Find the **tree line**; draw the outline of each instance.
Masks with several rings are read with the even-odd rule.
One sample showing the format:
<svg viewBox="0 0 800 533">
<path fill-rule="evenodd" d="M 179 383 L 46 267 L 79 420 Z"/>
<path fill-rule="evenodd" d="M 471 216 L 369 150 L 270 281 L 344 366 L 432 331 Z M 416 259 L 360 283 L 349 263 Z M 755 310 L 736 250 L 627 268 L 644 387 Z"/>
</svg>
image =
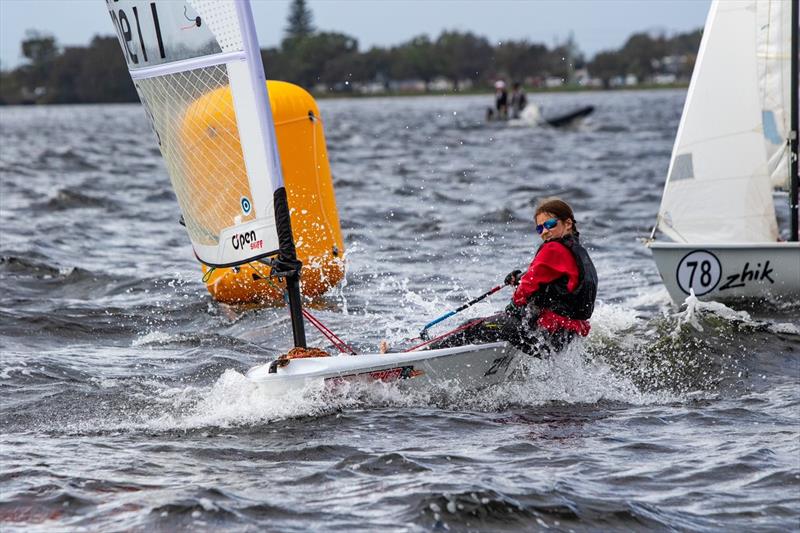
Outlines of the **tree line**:
<svg viewBox="0 0 800 533">
<path fill-rule="evenodd" d="M 620 49 L 601 52 L 588 61 L 571 40 L 552 47 L 524 40 L 511 40 L 495 43 L 471 32 L 445 31 L 435 38 L 420 34 L 397 46 L 372 48 L 360 52 L 357 39 L 342 33 L 316 30 L 303 0 L 295 0 L 291 7 L 284 39 L 279 46 L 261 50 L 267 78 L 290 81 L 318 94 L 322 92 L 348 93 L 366 85 L 376 85 L 391 89 L 393 82 L 400 80 L 419 80 L 427 91 L 436 79 L 449 80 L 451 90 L 460 91 L 467 84 L 474 88 L 489 89 L 495 79 L 517 80 L 535 87 L 542 79 L 553 78 L 569 81 L 576 70 L 584 69 L 607 87 L 616 77 L 632 75 L 643 81 L 666 69 L 684 80 L 690 77 L 702 30 L 671 36 L 638 33 L 631 36 Z M 13 70 L 0 72 L 0 104 L 50 103 L 97 103 L 136 102 L 138 98 L 127 71 L 117 38 L 113 36 L 95 36 L 87 46 L 59 47 L 54 37 L 29 31 L 21 45 L 26 63 Z"/>
</svg>

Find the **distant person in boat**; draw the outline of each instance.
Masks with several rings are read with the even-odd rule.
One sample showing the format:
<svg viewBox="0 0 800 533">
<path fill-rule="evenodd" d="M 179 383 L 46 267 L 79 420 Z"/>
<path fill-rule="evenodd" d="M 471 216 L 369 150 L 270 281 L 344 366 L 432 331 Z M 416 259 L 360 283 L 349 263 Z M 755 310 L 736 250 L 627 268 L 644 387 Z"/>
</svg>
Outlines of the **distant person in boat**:
<svg viewBox="0 0 800 533">
<path fill-rule="evenodd" d="M 434 344 L 435 348 L 484 343 L 505 340 L 533 355 L 544 356 L 561 350 L 577 336 L 587 336 L 590 330 L 589 320 L 594 309 L 597 287 L 597 273 L 588 253 L 580 243 L 578 228 L 572 209 L 567 203 L 557 198 L 549 198 L 538 203 L 535 213 L 536 230 L 543 241 L 526 272 L 516 269 L 506 276 L 506 283 L 516 287 L 512 300 L 504 312 L 468 323 L 466 328 Z"/>
<path fill-rule="evenodd" d="M 512 118 L 519 118 L 527 105 L 527 97 L 519 82 L 514 82 L 512 87 L 511 100 L 511 114 Z"/>
<path fill-rule="evenodd" d="M 504 120 L 508 118 L 508 95 L 505 82 L 502 80 L 495 81 L 495 104 L 496 118 L 500 120 Z"/>
</svg>

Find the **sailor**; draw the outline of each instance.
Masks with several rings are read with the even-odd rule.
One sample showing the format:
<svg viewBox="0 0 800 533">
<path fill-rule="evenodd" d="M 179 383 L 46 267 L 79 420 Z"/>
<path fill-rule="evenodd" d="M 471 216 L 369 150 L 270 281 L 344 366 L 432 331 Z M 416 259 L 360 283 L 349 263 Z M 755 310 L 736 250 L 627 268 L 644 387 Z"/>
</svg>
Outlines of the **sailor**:
<svg viewBox="0 0 800 533">
<path fill-rule="evenodd" d="M 504 120 L 508 118 L 508 95 L 505 82 L 502 80 L 497 80 L 495 83 L 495 107 L 497 114 L 497 119 Z"/>
<path fill-rule="evenodd" d="M 586 249 L 581 245 L 579 233 L 572 209 L 566 202 L 557 198 L 547 198 L 538 203 L 535 213 L 536 230 L 543 241 L 526 272 L 522 274 L 519 270 L 512 271 L 506 278 L 507 283 L 517 287 L 505 314 L 511 317 L 519 317 L 519 330 L 511 333 L 519 337 L 508 340 L 530 344 L 534 340 L 557 352 L 576 337 L 588 335 L 591 327 L 589 321 L 594 309 L 598 281 L 595 267 Z"/>
<path fill-rule="evenodd" d="M 589 320 L 594 308 L 597 286 L 597 273 L 588 253 L 580 243 L 579 232 L 572 208 L 559 198 L 547 198 L 538 203 L 535 213 L 536 230 L 543 242 L 538 249 L 526 272 L 515 270 L 506 276 L 506 283 L 516 287 L 512 300 L 504 312 L 463 325 L 456 333 L 436 343 L 432 348 L 441 348 L 472 343 L 476 344 L 506 340 L 529 354 L 542 357 L 561 350 L 577 336 L 587 336 L 590 330 Z"/>
<path fill-rule="evenodd" d="M 525 108 L 527 104 L 527 97 L 519 82 L 514 82 L 512 87 L 511 102 L 511 114 L 512 118 L 519 118 L 522 112 Z"/>
</svg>

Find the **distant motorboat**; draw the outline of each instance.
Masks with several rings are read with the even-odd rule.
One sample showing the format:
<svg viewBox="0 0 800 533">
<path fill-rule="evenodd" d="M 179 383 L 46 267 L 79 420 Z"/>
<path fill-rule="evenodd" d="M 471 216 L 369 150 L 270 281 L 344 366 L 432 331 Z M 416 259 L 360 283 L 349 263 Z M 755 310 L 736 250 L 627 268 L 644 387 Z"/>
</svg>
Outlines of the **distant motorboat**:
<svg viewBox="0 0 800 533">
<path fill-rule="evenodd" d="M 595 108 L 591 105 L 583 106 L 565 113 L 561 113 L 548 116 L 543 115 L 540 107 L 534 104 L 528 104 L 520 113 L 518 117 L 501 118 L 497 116 L 492 108 L 487 108 L 487 121 L 493 121 L 506 122 L 512 126 L 532 127 L 547 126 L 559 128 L 572 126 L 576 124 L 581 120 L 591 114 Z"/>
<path fill-rule="evenodd" d="M 544 117 L 545 123 L 552 127 L 566 127 L 574 124 L 594 112 L 594 106 L 588 105 L 579 108 L 567 113 L 549 117 Z"/>
</svg>

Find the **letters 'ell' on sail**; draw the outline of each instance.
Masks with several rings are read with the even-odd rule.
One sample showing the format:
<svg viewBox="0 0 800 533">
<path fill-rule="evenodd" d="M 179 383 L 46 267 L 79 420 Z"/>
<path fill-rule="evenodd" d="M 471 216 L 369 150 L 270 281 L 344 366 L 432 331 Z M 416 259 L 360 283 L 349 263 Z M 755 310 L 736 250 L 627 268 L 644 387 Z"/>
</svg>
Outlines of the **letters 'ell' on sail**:
<svg viewBox="0 0 800 533">
<path fill-rule="evenodd" d="M 273 195 L 283 184 L 262 63 L 253 25 L 249 2 L 238 0 L 106 0 L 107 6 L 118 35 L 130 73 L 154 130 L 174 188 L 195 253 L 200 261 L 212 266 L 232 266 L 275 254 L 279 248 Z"/>
<path fill-rule="evenodd" d="M 775 242 L 778 233 L 772 193 L 773 184 L 786 184 L 789 175 L 788 140 L 789 135 L 791 32 L 789 12 L 792 3 L 784 0 L 748 0 L 732 2 L 715 0 L 711 6 L 675 143 L 659 214 L 658 228 L 674 241 L 688 243 L 742 243 Z"/>
</svg>

